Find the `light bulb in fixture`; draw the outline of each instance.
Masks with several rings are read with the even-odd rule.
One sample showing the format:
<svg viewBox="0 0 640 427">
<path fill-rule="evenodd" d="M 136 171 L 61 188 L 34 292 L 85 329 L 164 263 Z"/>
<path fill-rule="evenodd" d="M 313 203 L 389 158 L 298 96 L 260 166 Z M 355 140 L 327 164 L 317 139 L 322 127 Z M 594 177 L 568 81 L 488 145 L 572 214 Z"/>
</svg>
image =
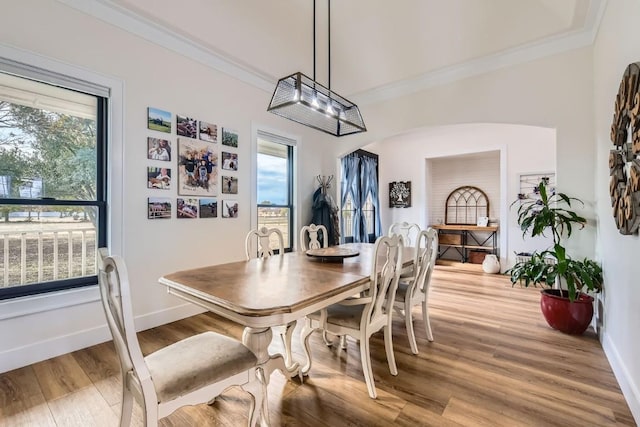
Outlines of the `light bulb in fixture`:
<svg viewBox="0 0 640 427">
<path fill-rule="evenodd" d="M 332 107 L 330 102 L 328 102 L 327 105 L 326 109 L 326 113 L 329 115 L 335 115 L 334 109 Z"/>
</svg>

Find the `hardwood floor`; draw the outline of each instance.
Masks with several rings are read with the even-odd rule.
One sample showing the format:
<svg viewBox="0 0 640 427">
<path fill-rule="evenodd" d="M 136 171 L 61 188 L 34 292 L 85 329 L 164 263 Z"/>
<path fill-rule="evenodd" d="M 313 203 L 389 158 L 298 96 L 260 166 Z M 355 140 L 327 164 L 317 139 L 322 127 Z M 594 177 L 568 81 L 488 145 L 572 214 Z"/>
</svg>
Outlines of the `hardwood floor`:
<svg viewBox="0 0 640 427">
<path fill-rule="evenodd" d="M 421 322 L 415 322 L 420 355 L 411 355 L 403 321 L 398 317 L 394 322 L 394 345 L 399 374 L 395 377 L 389 375 L 381 332 L 372 337 L 372 363 L 379 398 L 369 399 L 362 374 L 358 344 L 350 340 L 346 351 L 324 345 L 319 334 L 311 336 L 314 364 L 303 385 L 296 381 L 286 381 L 280 373 L 273 374 L 269 388 L 270 419 L 273 426 L 636 426 L 593 330 L 581 336 L 565 335 L 548 328 L 539 310 L 539 291 L 535 289 L 512 288 L 506 277 L 437 266 L 433 278 L 430 305 L 434 342 L 427 342 Z M 121 391 L 118 362 L 113 347 L 109 342 L 58 357 L 0 375 L 0 426 L 118 426 Z M 249 396 L 237 389 L 230 389 L 212 406 L 202 405 L 182 409 L 161 421 L 161 426 L 231 426 L 246 425 Z M 139 338 L 145 354 L 197 332 L 215 330 L 240 339 L 242 331 L 239 326 L 211 314 L 203 314 L 139 333 Z M 141 425 L 140 409 L 136 406 L 134 425 Z M 294 351 L 302 359 L 301 346 L 296 341 Z M 420 319 L 420 313 L 417 306 L 413 318 Z M 277 350 L 281 344 L 274 342 L 273 349 Z"/>
</svg>

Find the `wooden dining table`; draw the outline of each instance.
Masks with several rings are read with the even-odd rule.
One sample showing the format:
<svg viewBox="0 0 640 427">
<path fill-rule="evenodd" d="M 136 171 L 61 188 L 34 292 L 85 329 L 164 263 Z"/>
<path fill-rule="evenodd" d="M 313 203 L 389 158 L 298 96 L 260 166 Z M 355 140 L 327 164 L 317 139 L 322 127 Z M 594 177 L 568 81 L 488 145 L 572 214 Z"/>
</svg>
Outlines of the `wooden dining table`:
<svg viewBox="0 0 640 427">
<path fill-rule="evenodd" d="M 298 319 L 367 289 L 369 285 L 374 245 L 362 243 L 338 245 L 341 251 L 357 251 L 359 255 L 341 258 L 310 256 L 303 252 L 293 252 L 262 259 L 253 259 L 180 271 L 165 275 L 159 279 L 160 284 L 166 286 L 169 293 L 200 306 L 245 326 L 242 342 L 257 355 L 259 365 L 263 368 L 267 383 L 272 372 L 277 369 L 290 378 L 302 374 L 299 363 L 287 360 L 280 354 L 269 354 L 268 348 L 272 338 L 271 327 L 285 325 L 292 331 Z M 413 248 L 404 248 L 403 261 L 404 266 L 410 266 L 413 261 Z"/>
</svg>

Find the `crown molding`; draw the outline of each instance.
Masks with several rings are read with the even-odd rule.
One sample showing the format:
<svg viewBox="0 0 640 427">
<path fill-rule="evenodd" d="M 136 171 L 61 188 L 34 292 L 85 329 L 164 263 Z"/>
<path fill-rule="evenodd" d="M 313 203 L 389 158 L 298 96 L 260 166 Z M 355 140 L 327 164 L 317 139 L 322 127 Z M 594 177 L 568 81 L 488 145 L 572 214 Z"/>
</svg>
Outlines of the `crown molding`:
<svg viewBox="0 0 640 427">
<path fill-rule="evenodd" d="M 595 40 L 608 0 L 591 0 L 583 29 L 561 35 L 545 38 L 541 40 L 451 66 L 431 71 L 412 78 L 398 81 L 348 96 L 360 105 L 372 104 L 422 91 L 431 88 L 516 65 L 592 45 Z"/>
<path fill-rule="evenodd" d="M 451 66 L 428 72 L 413 78 L 398 81 L 361 92 L 346 96 L 359 104 L 367 105 L 407 95 L 474 76 L 592 45 L 597 34 L 608 0 L 590 0 L 584 27 L 580 30 L 552 37 Z M 270 94 L 277 79 L 250 66 L 228 57 L 206 46 L 169 29 L 116 4 L 110 0 L 56 0 L 61 3 L 136 35 L 148 41 L 162 46 L 264 91 Z"/>
<path fill-rule="evenodd" d="M 246 83 L 270 93 L 273 91 L 277 78 L 265 74 L 247 64 L 242 63 L 219 53 L 201 43 L 199 43 L 116 4 L 110 0 L 56 0 L 61 3 L 140 37 L 152 43 L 159 45 Z"/>
</svg>

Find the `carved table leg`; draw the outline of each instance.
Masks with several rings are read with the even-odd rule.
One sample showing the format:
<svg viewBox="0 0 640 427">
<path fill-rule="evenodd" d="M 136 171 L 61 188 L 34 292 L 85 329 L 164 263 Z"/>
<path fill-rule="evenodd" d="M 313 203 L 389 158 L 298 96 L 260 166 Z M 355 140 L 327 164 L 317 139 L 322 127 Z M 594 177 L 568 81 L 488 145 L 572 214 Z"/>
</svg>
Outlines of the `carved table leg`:
<svg viewBox="0 0 640 427">
<path fill-rule="evenodd" d="M 272 339 L 272 333 L 271 328 L 254 328 L 246 327 L 243 333 L 242 340 L 243 344 L 253 351 L 258 360 L 258 366 L 263 368 L 266 384 L 269 384 L 271 373 L 278 368 L 286 377 L 291 378 L 296 375 L 300 375 L 299 364 L 296 362 L 287 368 L 284 357 L 280 354 L 270 355 L 268 349 Z"/>
</svg>

